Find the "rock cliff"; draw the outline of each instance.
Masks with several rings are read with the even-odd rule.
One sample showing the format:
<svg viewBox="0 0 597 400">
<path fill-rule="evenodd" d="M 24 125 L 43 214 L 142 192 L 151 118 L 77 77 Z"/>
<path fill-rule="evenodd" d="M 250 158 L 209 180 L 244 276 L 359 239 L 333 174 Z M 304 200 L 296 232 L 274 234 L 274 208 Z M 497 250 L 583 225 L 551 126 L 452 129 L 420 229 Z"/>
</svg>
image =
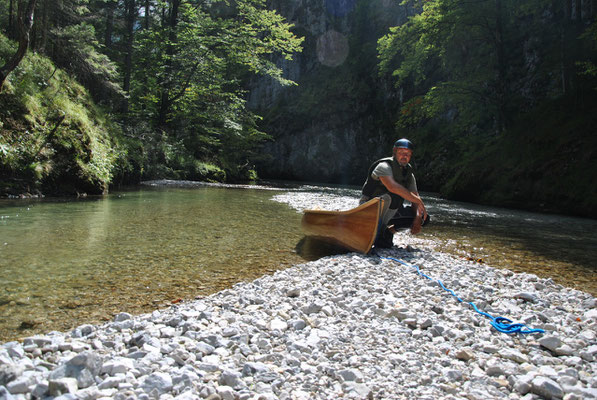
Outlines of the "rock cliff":
<svg viewBox="0 0 597 400">
<path fill-rule="evenodd" d="M 351 183 L 363 183 L 368 165 L 374 160 L 389 153 L 396 134 L 392 123 L 397 107 L 398 96 L 391 84 L 378 77 L 376 49 L 377 39 L 387 32 L 388 27 L 398 25 L 406 20 L 409 10 L 395 1 L 387 0 L 358 1 L 354 0 L 302 0 L 296 1 L 272 0 L 269 5 L 280 12 L 287 20 L 295 25 L 294 32 L 305 37 L 304 50 L 291 61 L 280 62 L 287 77 L 297 82 L 299 86 L 283 87 L 269 78 L 256 79 L 253 83 L 249 100 L 250 107 L 264 117 L 263 129 L 273 136 L 274 140 L 265 147 L 267 159 L 258 166 L 260 176 L 322 182 Z"/>
</svg>

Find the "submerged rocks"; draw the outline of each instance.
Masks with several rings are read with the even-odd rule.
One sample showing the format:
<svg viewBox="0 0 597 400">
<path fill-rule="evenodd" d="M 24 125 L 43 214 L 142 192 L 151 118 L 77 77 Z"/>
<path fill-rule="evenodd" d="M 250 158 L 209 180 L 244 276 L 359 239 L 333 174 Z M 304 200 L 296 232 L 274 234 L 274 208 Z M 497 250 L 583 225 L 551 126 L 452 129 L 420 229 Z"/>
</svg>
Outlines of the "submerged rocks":
<svg viewBox="0 0 597 400">
<path fill-rule="evenodd" d="M 327 257 L 240 284 L 209 297 L 143 315 L 117 314 L 112 322 L 100 326 L 82 325 L 69 333 L 54 332 L 0 345 L 0 398 L 33 399 L 56 397 L 63 399 L 225 399 L 236 400 L 263 399 L 437 399 L 574 399 L 597 398 L 597 300 L 588 294 L 556 285 L 549 279 L 494 268 L 411 245 L 406 249 L 392 248 L 373 255 L 349 254 Z M 493 330 L 488 317 L 475 311 L 468 303 L 473 301 L 481 311 L 545 330 L 545 334 L 509 335 Z M 454 291 L 463 302 L 441 288 L 437 281 L 424 278 L 414 269 L 386 258 L 401 259 Z"/>
</svg>

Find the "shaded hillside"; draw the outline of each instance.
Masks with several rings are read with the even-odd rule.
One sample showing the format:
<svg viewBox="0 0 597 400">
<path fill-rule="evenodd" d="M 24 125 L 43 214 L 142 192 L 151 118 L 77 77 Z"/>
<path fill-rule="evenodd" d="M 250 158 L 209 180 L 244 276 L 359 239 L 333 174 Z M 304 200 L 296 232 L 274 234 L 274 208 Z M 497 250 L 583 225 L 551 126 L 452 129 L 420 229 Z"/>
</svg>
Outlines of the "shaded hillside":
<svg viewBox="0 0 597 400">
<path fill-rule="evenodd" d="M 484 143 L 467 142 L 467 151 L 460 150 L 465 156 L 452 158 L 446 167 L 429 160 L 421 170 L 428 175 L 433 188 L 439 188 L 440 193 L 449 198 L 493 205 L 597 218 L 597 189 L 592 183 L 597 181 L 597 136 L 594 131 L 597 124 L 597 95 L 579 108 L 567 99 L 549 102 L 533 111 L 502 136 Z M 451 176 L 442 176 L 438 173 L 443 169 L 451 172 Z"/>
<path fill-rule="evenodd" d="M 123 150 L 118 141 L 119 129 L 109 118 L 108 114 L 95 104 L 86 89 L 57 67 L 48 58 L 34 54 L 28 54 L 15 71 L 10 75 L 0 96 L 0 195 L 40 194 L 55 195 L 100 194 L 105 192 L 114 173 L 117 160 L 123 155 Z M 0 59 L 14 51 L 14 44 L 0 34 Z"/>
</svg>

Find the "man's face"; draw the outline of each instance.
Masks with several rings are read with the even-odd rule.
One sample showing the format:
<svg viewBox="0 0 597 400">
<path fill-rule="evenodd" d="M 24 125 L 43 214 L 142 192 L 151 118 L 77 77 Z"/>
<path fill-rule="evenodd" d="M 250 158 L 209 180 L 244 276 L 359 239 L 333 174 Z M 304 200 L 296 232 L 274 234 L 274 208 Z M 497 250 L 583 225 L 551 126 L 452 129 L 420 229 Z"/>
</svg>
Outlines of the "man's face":
<svg viewBox="0 0 597 400">
<path fill-rule="evenodd" d="M 402 166 L 406 166 L 410 161 L 412 154 L 412 150 L 404 148 L 395 148 L 394 150 L 394 154 L 395 158 L 400 165 Z"/>
</svg>

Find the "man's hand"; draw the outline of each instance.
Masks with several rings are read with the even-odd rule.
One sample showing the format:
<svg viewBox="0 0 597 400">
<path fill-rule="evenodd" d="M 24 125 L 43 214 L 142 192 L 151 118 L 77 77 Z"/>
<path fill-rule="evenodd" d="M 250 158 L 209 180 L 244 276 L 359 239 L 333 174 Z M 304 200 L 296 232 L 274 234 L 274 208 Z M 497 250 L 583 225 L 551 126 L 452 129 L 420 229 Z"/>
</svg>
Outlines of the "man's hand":
<svg viewBox="0 0 597 400">
<path fill-rule="evenodd" d="M 417 205 L 417 210 L 411 228 L 411 234 L 415 235 L 419 233 L 421 230 L 422 225 L 423 221 L 427 218 L 427 215 L 426 210 L 423 203 L 422 202 L 418 204 Z"/>
<path fill-rule="evenodd" d="M 428 216 L 426 210 L 426 209 L 422 201 L 417 206 L 417 215 L 421 215 L 420 216 L 423 222 L 424 221 L 426 220 Z"/>
</svg>

